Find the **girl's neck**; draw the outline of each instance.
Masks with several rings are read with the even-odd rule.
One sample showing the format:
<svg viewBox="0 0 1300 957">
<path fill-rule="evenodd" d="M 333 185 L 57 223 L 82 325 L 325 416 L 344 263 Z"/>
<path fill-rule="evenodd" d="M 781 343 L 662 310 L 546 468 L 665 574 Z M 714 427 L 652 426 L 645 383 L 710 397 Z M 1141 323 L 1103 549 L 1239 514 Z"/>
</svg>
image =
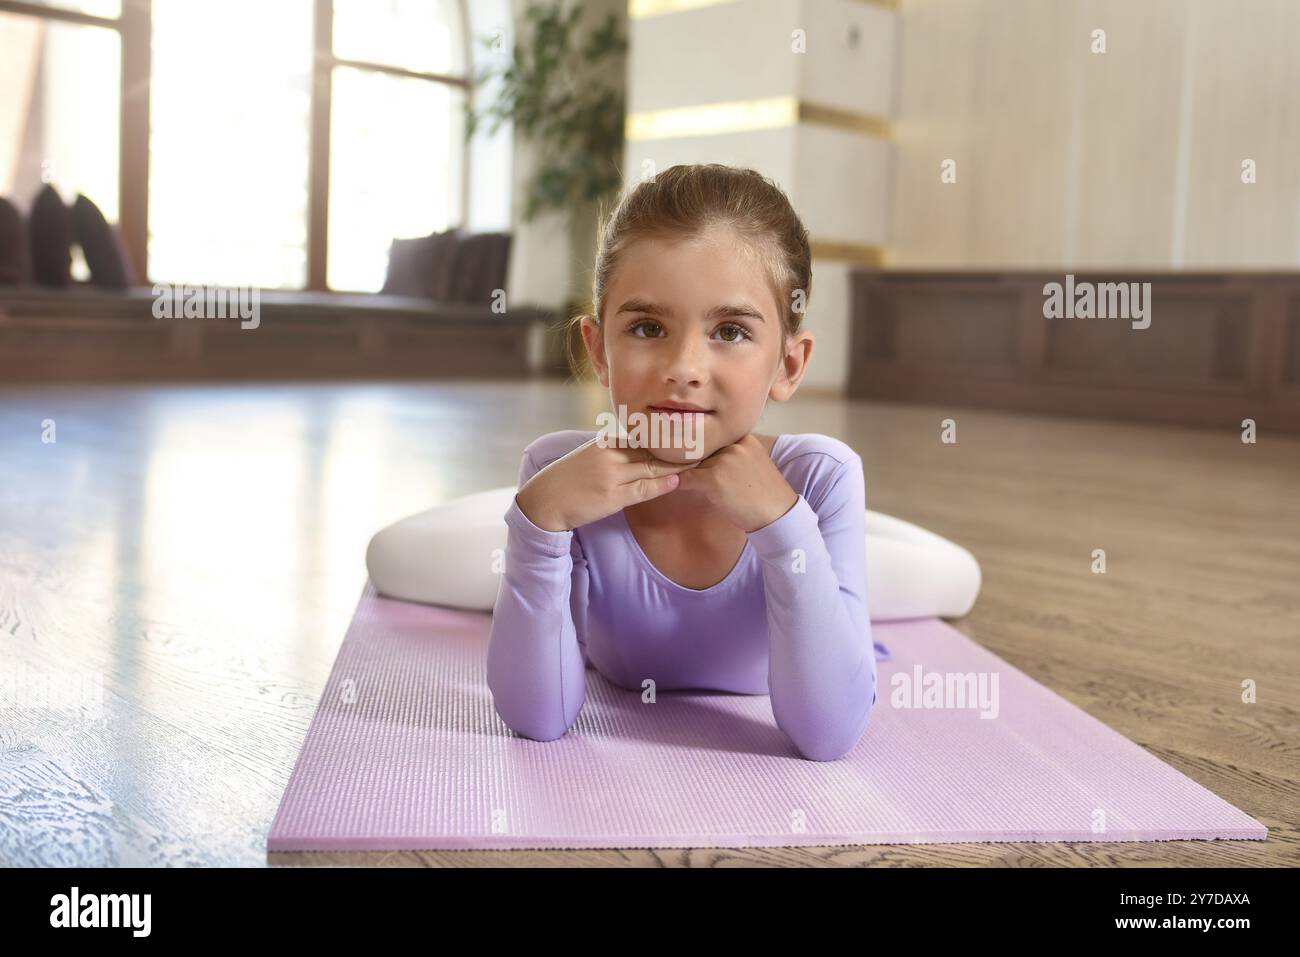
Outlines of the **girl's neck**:
<svg viewBox="0 0 1300 957">
<path fill-rule="evenodd" d="M 641 527 L 675 526 L 688 527 L 707 527 L 711 521 L 717 521 L 717 509 L 699 492 L 673 491 L 649 500 L 624 508 L 625 513 Z"/>
</svg>

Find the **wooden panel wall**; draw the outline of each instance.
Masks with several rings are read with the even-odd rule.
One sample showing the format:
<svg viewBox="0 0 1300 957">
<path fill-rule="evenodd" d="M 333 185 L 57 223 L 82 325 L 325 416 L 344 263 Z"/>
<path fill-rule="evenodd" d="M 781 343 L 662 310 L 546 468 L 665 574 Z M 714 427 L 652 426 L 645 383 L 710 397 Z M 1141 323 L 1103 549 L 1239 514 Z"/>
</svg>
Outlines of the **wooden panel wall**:
<svg viewBox="0 0 1300 957">
<path fill-rule="evenodd" d="M 1151 282 L 1150 327 L 1136 330 L 1128 318 L 1044 318 L 1045 284 L 1066 281 L 1062 272 L 941 273 L 865 270 L 853 274 L 850 395 L 940 404 L 987 406 L 1240 428 L 1242 418 L 1255 418 L 1258 427 L 1300 433 L 1300 273 L 1220 274 L 1074 274 L 1076 282 Z"/>
</svg>

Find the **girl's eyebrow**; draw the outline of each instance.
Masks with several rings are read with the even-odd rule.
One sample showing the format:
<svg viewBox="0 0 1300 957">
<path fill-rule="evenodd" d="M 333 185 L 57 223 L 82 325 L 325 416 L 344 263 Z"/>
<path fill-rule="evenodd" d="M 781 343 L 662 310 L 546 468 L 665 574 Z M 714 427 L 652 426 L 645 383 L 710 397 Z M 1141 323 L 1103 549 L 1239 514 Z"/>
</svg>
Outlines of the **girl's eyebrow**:
<svg viewBox="0 0 1300 957">
<path fill-rule="evenodd" d="M 745 301 L 733 304 L 727 303 L 718 305 L 709 310 L 706 319 L 748 317 L 764 323 L 765 319 L 759 310 Z M 676 313 L 669 307 L 660 305 L 651 301 L 638 298 L 632 298 L 623 303 L 617 311 L 616 315 L 627 313 L 642 313 L 658 317 L 673 317 Z"/>
</svg>

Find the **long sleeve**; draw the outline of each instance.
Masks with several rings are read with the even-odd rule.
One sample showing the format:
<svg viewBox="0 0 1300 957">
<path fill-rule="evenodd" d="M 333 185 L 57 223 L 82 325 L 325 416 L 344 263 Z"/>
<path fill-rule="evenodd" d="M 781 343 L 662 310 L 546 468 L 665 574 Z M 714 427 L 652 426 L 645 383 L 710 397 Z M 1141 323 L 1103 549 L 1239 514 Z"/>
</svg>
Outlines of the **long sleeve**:
<svg viewBox="0 0 1300 957">
<path fill-rule="evenodd" d="M 508 529 L 503 573 L 494 607 L 487 656 L 487 681 L 498 714 L 511 730 L 524 737 L 545 741 L 561 737 L 575 721 L 586 697 L 584 656 L 578 623 L 585 621 L 586 564 L 573 531 L 550 532 L 535 525 L 519 507 L 516 496 L 505 516 Z M 519 487 L 538 471 L 526 449 L 521 465 Z"/>
<path fill-rule="evenodd" d="M 866 593 L 865 520 L 865 486 L 861 458 L 854 453 L 837 467 L 816 512 L 802 494 L 786 514 L 748 536 L 762 562 L 770 645 L 769 664 L 770 699 L 775 720 L 803 757 L 815 760 L 833 760 L 854 748 L 867 727 L 876 697 L 876 664 Z"/>
</svg>

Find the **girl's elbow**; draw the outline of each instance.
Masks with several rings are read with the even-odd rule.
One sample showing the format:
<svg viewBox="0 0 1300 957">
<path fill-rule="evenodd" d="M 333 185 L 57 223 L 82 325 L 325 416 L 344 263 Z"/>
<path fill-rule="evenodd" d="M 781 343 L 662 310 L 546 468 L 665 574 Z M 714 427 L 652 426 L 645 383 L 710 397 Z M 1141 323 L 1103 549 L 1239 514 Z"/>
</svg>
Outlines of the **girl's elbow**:
<svg viewBox="0 0 1300 957">
<path fill-rule="evenodd" d="M 510 731 L 519 737 L 542 742 L 554 740 L 563 736 L 568 730 L 570 726 L 552 721 L 538 720 L 534 718 L 509 715 L 497 706 L 497 714 Z"/>
<path fill-rule="evenodd" d="M 566 716 L 554 716 L 549 718 L 527 709 L 519 711 L 508 706 L 509 698 L 504 698 L 493 693 L 494 708 L 498 716 L 507 727 L 518 736 L 532 740 L 545 742 L 563 737 L 576 721 L 576 713 L 570 718 Z"/>
<path fill-rule="evenodd" d="M 832 761 L 843 757 L 855 749 L 869 726 L 875 703 L 875 696 L 873 691 L 873 698 L 865 713 L 847 736 L 821 733 L 810 735 L 805 739 L 791 740 L 802 758 L 817 761 Z"/>
<path fill-rule="evenodd" d="M 839 759 L 848 754 L 856 746 L 858 738 L 845 745 L 829 740 L 822 740 L 802 745 L 796 742 L 795 746 L 801 757 L 808 760 L 817 761 L 831 761 Z"/>
<path fill-rule="evenodd" d="M 568 727 L 560 727 L 540 725 L 536 726 L 528 726 L 506 723 L 513 733 L 520 737 L 541 742 L 548 742 L 562 737 L 569 731 Z"/>
</svg>

